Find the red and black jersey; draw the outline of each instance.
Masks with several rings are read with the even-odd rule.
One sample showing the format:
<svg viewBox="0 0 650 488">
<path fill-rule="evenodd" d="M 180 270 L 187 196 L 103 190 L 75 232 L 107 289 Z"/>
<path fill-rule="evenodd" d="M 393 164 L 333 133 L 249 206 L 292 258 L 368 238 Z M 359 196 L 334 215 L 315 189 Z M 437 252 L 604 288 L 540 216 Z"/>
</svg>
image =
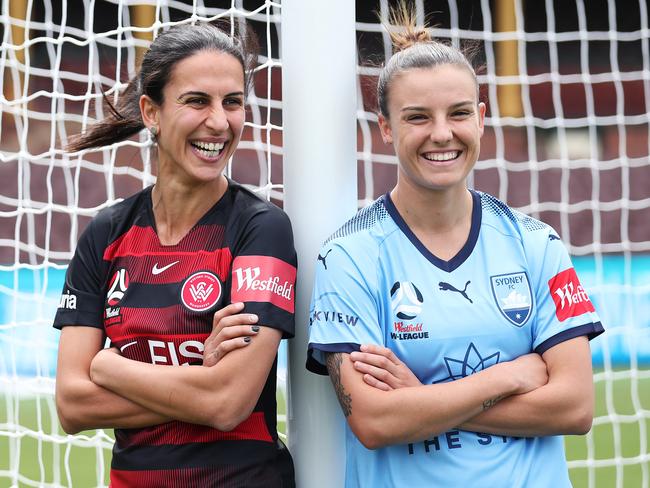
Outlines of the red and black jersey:
<svg viewBox="0 0 650 488">
<path fill-rule="evenodd" d="M 174 365 L 200 365 L 205 341 L 211 330 L 214 311 L 232 302 L 245 301 L 245 311 L 259 315 L 260 324 L 281 330 L 284 337 L 293 337 L 296 259 L 290 222 L 283 211 L 230 180 L 228 190 L 179 243 L 171 246 L 162 246 L 157 238 L 149 188 L 99 213 L 82 235 L 67 272 L 63 296 L 53 324 L 57 328 L 74 325 L 101 328 L 126 358 L 155 364 Z M 276 435 L 276 359 L 252 415 L 229 433 L 208 427 L 176 421 L 141 429 L 116 429 L 111 474 L 111 486 L 161 486 L 280 487 L 293 486 L 293 470 L 290 456 Z"/>
</svg>

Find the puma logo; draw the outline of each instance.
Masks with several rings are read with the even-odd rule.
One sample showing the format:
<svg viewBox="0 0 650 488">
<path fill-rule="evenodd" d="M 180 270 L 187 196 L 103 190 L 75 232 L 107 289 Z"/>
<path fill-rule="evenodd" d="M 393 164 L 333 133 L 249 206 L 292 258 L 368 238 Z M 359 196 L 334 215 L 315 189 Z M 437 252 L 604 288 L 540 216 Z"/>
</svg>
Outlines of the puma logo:
<svg viewBox="0 0 650 488">
<path fill-rule="evenodd" d="M 466 293 L 467 288 L 471 281 L 467 281 L 463 290 L 460 290 L 448 283 L 444 282 L 439 282 L 439 289 L 443 291 L 450 291 L 459 293 L 471 303 L 473 303 L 473 302 L 468 296 Z"/>
<path fill-rule="evenodd" d="M 325 270 L 327 270 L 326 259 L 332 249 L 329 249 L 325 255 L 325 256 L 318 255 L 318 261 L 322 261 Z"/>
</svg>

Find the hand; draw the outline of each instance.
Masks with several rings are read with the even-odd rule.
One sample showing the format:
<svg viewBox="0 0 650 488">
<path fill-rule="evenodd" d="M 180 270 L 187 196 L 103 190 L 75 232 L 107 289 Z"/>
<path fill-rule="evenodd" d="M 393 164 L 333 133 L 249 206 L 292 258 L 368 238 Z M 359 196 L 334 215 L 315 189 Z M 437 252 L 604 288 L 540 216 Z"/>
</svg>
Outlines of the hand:
<svg viewBox="0 0 650 488">
<path fill-rule="evenodd" d="M 206 340 L 204 344 L 203 361 L 203 365 L 208 367 L 213 366 L 219 362 L 225 355 L 234 350 L 247 346 L 255 335 L 259 332 L 259 326 L 255 325 L 259 319 L 256 315 L 247 313 L 237 313 L 242 311 L 244 307 L 244 303 L 238 302 L 229 305 L 221 309 L 214 314 L 212 332 Z"/>
<path fill-rule="evenodd" d="M 540 355 L 535 353 L 531 353 L 519 357 L 507 363 L 511 369 L 510 373 L 519 384 L 517 394 L 526 393 L 545 385 L 548 381 L 548 374 L 546 364 Z"/>
<path fill-rule="evenodd" d="M 350 357 L 356 370 L 362 373 L 364 382 L 373 387 L 386 391 L 412 386 L 420 386 L 421 382 L 402 361 L 399 360 L 392 350 L 378 345 L 362 345 L 359 352 L 351 352 Z"/>
</svg>

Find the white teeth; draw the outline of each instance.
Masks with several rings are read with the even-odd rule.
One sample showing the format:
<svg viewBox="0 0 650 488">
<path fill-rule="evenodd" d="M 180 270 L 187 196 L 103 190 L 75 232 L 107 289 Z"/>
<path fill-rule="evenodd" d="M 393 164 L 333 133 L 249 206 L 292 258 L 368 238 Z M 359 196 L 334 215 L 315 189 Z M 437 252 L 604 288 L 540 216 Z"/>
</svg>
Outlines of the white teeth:
<svg viewBox="0 0 650 488">
<path fill-rule="evenodd" d="M 454 159 L 459 156 L 459 151 L 448 151 L 450 152 L 438 153 L 428 153 L 424 154 L 425 159 L 433 161 L 446 161 Z"/>
<path fill-rule="evenodd" d="M 225 143 L 213 143 L 211 142 L 209 143 L 198 141 L 192 143 L 194 146 L 200 149 L 208 151 L 219 151 L 223 148 L 224 144 Z"/>
<path fill-rule="evenodd" d="M 204 157 L 212 158 L 217 157 L 223 148 L 225 143 L 217 143 L 196 141 L 191 143 Z"/>
</svg>

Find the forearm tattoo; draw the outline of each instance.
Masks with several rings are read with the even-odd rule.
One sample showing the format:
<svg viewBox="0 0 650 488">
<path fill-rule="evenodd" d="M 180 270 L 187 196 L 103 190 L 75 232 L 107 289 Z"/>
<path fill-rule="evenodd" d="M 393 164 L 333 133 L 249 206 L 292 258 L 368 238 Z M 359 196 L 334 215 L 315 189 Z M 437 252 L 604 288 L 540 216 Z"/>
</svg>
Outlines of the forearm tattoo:
<svg viewBox="0 0 650 488">
<path fill-rule="evenodd" d="M 342 353 L 329 353 L 326 360 L 328 372 L 343 412 L 346 418 L 351 414 L 351 395 L 346 392 L 341 380 L 341 375 L 340 371 L 342 362 Z"/>
<path fill-rule="evenodd" d="M 491 399 L 488 399 L 484 401 L 482 405 L 483 409 L 483 411 L 485 411 L 497 404 L 500 400 L 504 398 L 503 396 L 498 396 Z"/>
</svg>

